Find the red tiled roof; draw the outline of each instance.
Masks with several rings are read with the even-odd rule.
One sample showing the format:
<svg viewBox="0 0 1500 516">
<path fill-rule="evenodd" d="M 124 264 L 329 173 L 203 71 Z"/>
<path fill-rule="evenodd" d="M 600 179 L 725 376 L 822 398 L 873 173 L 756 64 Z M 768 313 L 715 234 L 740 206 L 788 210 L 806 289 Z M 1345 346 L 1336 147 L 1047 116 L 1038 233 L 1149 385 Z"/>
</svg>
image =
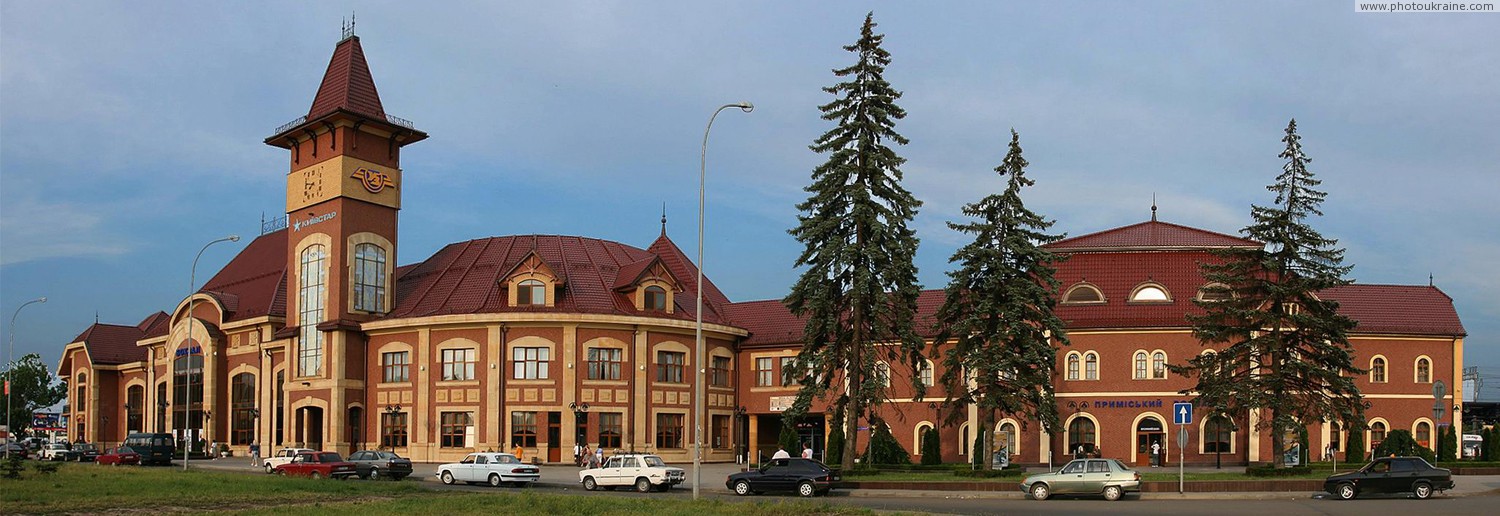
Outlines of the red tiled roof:
<svg viewBox="0 0 1500 516">
<path fill-rule="evenodd" d="M 802 343 L 806 320 L 793 315 L 782 300 L 764 300 L 729 304 L 726 311 L 733 323 L 750 331 L 751 335 L 741 344 L 751 347 Z M 941 290 L 924 290 L 918 295 L 915 328 L 918 334 L 929 338 L 935 335 L 935 315 L 944 300 L 945 291 Z"/>
<path fill-rule="evenodd" d="M 95 365 L 110 365 L 141 361 L 147 358 L 146 349 L 136 345 L 150 330 L 164 328 L 169 318 L 164 312 L 156 312 L 135 326 L 95 323 L 71 342 L 83 342 L 88 351 L 88 355 Z"/>
<path fill-rule="evenodd" d="M 1192 248 L 1261 247 L 1260 242 L 1185 226 L 1153 220 L 1136 224 L 1065 239 L 1045 246 L 1052 251 L 1159 248 Z"/>
<path fill-rule="evenodd" d="M 285 282 L 287 229 L 258 236 L 216 274 L 206 282 L 199 291 L 213 296 L 226 310 L 225 322 L 241 320 L 272 315 L 285 315 Z"/>
<path fill-rule="evenodd" d="M 1104 295 L 1106 302 L 1100 305 L 1058 305 L 1055 311 L 1069 329 L 1103 328 L 1185 327 L 1185 315 L 1203 312 L 1191 302 L 1205 283 L 1199 269 L 1200 263 L 1219 261 L 1208 251 L 1186 251 L 1078 252 L 1057 265 L 1056 277 L 1060 284 L 1059 301 L 1070 287 L 1085 281 L 1097 287 Z M 1137 287 L 1146 282 L 1152 282 L 1164 288 L 1172 299 L 1171 303 L 1126 303 L 1130 295 Z"/>
<path fill-rule="evenodd" d="M 575 236 L 531 235 L 495 237 L 450 244 L 419 264 L 398 268 L 395 306 L 386 319 L 477 313 L 530 312 L 639 315 L 627 294 L 615 291 L 619 273 L 628 266 L 650 259 L 654 253 L 668 253 L 656 255 L 674 276 L 691 287 L 696 272 L 669 240 L 659 238 L 649 251 L 614 242 Z M 533 252 L 566 280 L 553 307 L 510 306 L 501 284 L 505 274 Z M 704 321 L 723 324 L 725 320 L 714 307 L 728 303 L 711 282 L 706 282 Z M 675 306 L 673 314 L 652 314 L 657 317 L 693 319 L 693 297 L 674 296 Z"/>
<path fill-rule="evenodd" d="M 340 109 L 374 117 L 383 120 L 386 116 L 357 35 L 339 42 L 336 48 L 308 114 L 309 120 Z"/>
<path fill-rule="evenodd" d="M 1322 299 L 1340 302 L 1339 311 L 1359 322 L 1353 333 L 1386 333 L 1455 336 L 1466 335 L 1451 298 L 1436 287 L 1430 286 L 1350 284 L 1319 292 Z"/>
</svg>

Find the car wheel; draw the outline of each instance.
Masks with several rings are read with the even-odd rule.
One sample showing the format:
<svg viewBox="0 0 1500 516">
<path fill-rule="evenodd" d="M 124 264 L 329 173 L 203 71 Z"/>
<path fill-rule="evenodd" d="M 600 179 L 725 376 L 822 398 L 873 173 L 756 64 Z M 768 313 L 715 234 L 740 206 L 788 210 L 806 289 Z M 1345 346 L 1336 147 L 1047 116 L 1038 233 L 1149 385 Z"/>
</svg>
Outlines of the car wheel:
<svg viewBox="0 0 1500 516">
<path fill-rule="evenodd" d="M 492 473 L 488 478 L 488 482 L 491 487 L 500 487 L 502 484 L 502 480 L 499 474 Z"/>
<path fill-rule="evenodd" d="M 310 477 L 316 480 L 317 479 L 321 479 L 322 477 L 321 473 L 317 471 L 313 471 L 312 473 L 311 471 Z"/>
<path fill-rule="evenodd" d="M 270 474 L 274 472 L 274 469 L 272 465 L 268 464 L 264 467 L 266 474 Z"/>
<path fill-rule="evenodd" d="M 1428 499 L 1432 493 L 1432 489 L 1431 485 L 1425 482 L 1417 482 L 1413 488 L 1413 494 L 1416 499 Z"/>
<path fill-rule="evenodd" d="M 598 486 L 596 480 L 591 476 L 587 476 L 583 481 L 583 486 L 586 490 L 591 491 L 597 490 Z"/>
<path fill-rule="evenodd" d="M 1336 488 L 1336 497 L 1342 500 L 1349 500 L 1354 499 L 1357 493 L 1355 487 L 1352 483 L 1341 483 Z"/>
<path fill-rule="evenodd" d="M 651 490 L 652 486 L 648 479 L 644 477 L 636 479 L 635 488 L 637 492 L 645 493 Z"/>
<path fill-rule="evenodd" d="M 812 482 L 804 481 L 798 485 L 798 494 L 803 497 L 813 497 L 816 493 L 816 489 Z"/>
<path fill-rule="evenodd" d="M 1030 493 L 1033 499 L 1038 500 L 1045 500 L 1049 497 L 1050 493 L 1049 487 L 1043 483 L 1035 483 L 1030 490 Z"/>
<path fill-rule="evenodd" d="M 733 490 L 736 495 L 743 496 L 749 495 L 751 491 L 749 482 L 745 480 L 739 480 L 733 485 Z"/>
<path fill-rule="evenodd" d="M 367 478 L 370 480 L 375 481 L 380 479 L 380 473 L 378 468 L 372 467 Z"/>
<path fill-rule="evenodd" d="M 1123 491 L 1119 486 L 1108 486 L 1103 490 L 1104 498 L 1109 501 L 1114 501 L 1118 500 L 1122 497 Z"/>
<path fill-rule="evenodd" d="M 443 471 L 440 477 L 443 484 L 449 485 L 453 485 L 455 482 L 451 472 L 447 471 Z"/>
</svg>

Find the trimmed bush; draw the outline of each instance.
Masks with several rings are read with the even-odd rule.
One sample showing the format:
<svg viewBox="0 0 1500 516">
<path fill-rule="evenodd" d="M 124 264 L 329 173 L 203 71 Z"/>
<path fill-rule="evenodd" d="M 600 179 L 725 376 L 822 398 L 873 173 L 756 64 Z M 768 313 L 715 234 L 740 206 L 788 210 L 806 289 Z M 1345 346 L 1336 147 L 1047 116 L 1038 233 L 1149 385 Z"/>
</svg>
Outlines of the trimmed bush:
<svg viewBox="0 0 1500 516">
<path fill-rule="evenodd" d="M 824 463 L 832 467 L 836 467 L 842 464 L 842 455 L 845 444 L 845 436 L 842 425 L 842 419 L 833 424 L 827 439 L 827 446 L 825 450 Z"/>
<path fill-rule="evenodd" d="M 970 456 L 973 469 L 980 470 L 985 469 L 984 462 L 985 459 L 983 451 L 984 438 L 987 434 L 987 428 L 981 424 L 978 428 L 978 432 L 970 449 Z"/>
<path fill-rule="evenodd" d="M 1438 460 L 1445 462 L 1454 462 L 1458 460 L 1458 447 L 1462 444 L 1454 444 L 1457 439 L 1457 435 L 1455 429 L 1451 426 L 1446 426 L 1440 433 L 1442 440 L 1442 452 Z"/>
<path fill-rule="evenodd" d="M 872 431 L 870 442 L 863 458 L 863 462 L 870 465 L 889 464 L 911 464 L 910 455 L 892 435 L 887 425 L 882 422 L 877 422 L 871 425 Z"/>
<path fill-rule="evenodd" d="M 802 449 L 797 433 L 793 428 L 793 423 L 783 419 L 781 431 L 778 438 L 778 444 L 790 454 L 794 457 L 800 456 Z"/>
<path fill-rule="evenodd" d="M 1364 435 L 1363 431 L 1357 430 L 1349 432 L 1349 436 L 1345 461 L 1352 463 L 1360 463 L 1365 461 L 1364 450 L 1365 448 Z"/>
<path fill-rule="evenodd" d="M 1409 431 L 1402 429 L 1390 430 L 1385 439 L 1372 453 L 1373 457 L 1400 456 L 1419 456 L 1430 462 L 1436 462 L 1433 451 L 1418 444 Z"/>
<path fill-rule="evenodd" d="M 941 439 L 939 431 L 934 427 L 930 427 L 925 433 L 925 437 L 922 445 L 921 456 L 922 454 L 921 463 L 924 465 L 942 465 L 941 447 L 940 443 Z"/>
</svg>

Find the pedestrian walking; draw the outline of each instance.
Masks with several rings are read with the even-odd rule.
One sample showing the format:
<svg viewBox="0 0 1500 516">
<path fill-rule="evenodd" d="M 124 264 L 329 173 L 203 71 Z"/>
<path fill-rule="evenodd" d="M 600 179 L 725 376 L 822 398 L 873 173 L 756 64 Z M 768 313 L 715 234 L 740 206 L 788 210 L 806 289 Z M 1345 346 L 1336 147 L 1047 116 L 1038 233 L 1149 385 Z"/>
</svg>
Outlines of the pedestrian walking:
<svg viewBox="0 0 1500 516">
<path fill-rule="evenodd" d="M 602 443 L 599 447 L 595 449 L 593 457 L 592 467 L 596 468 L 601 467 L 603 463 L 603 459 L 604 447 Z"/>
<path fill-rule="evenodd" d="M 260 448 L 258 441 L 252 443 L 249 448 L 251 459 L 251 463 L 252 467 L 259 467 L 261 463 Z"/>
</svg>

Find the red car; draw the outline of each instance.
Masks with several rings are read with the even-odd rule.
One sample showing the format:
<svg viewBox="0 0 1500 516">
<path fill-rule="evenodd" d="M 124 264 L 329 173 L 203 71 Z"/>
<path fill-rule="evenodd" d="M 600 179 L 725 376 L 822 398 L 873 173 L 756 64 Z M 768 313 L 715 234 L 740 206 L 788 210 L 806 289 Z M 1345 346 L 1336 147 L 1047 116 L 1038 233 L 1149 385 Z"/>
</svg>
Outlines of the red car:
<svg viewBox="0 0 1500 516">
<path fill-rule="evenodd" d="M 337 452 L 304 452 L 296 455 L 291 462 L 274 467 L 274 472 L 282 475 L 307 476 L 314 478 L 320 478 L 327 477 L 345 479 L 357 474 L 355 464 L 344 460 Z"/>
<path fill-rule="evenodd" d="M 129 465 L 136 465 L 140 464 L 140 455 L 128 447 L 118 447 L 107 449 L 97 457 L 96 463 L 100 465 L 112 465 L 116 466 L 124 464 Z"/>
</svg>

